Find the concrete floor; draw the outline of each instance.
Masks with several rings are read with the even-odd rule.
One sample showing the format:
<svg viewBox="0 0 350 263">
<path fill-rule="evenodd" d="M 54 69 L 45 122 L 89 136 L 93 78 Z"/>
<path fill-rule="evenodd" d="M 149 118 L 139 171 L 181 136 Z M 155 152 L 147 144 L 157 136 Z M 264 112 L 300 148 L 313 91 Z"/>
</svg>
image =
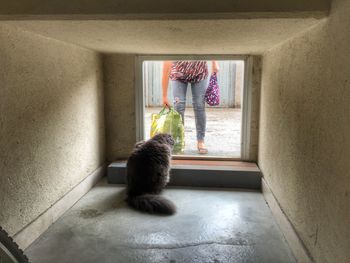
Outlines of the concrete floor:
<svg viewBox="0 0 350 263">
<path fill-rule="evenodd" d="M 240 158 L 241 152 L 241 109 L 229 108 L 218 108 L 206 107 L 207 117 L 207 128 L 205 141 L 209 151 L 207 156 L 222 157 Z M 185 113 L 185 150 L 184 155 L 199 155 L 197 150 L 195 122 L 193 108 L 187 107 Z M 151 113 L 157 113 L 162 109 L 159 107 L 147 107 L 145 110 L 145 134 L 147 139 L 149 138 L 151 122 Z"/>
<path fill-rule="evenodd" d="M 178 262 L 257 262 L 261 263 L 286 262 L 296 262 L 293 257 L 272 216 L 260 192 L 235 190 L 209 189 L 168 189 L 163 193 L 177 205 L 178 211 L 176 215 L 168 217 L 143 214 L 128 208 L 123 201 L 124 195 L 124 186 L 108 185 L 104 179 L 66 213 L 35 242 L 25 251 L 33 263 L 48 262 L 52 263 L 59 262 L 129 262 Z"/>
</svg>

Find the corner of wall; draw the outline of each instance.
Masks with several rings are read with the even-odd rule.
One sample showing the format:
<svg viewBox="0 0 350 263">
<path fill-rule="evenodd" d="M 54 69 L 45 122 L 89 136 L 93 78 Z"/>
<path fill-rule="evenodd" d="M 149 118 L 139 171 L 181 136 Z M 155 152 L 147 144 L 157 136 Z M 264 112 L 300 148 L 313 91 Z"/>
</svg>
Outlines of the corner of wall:
<svg viewBox="0 0 350 263">
<path fill-rule="evenodd" d="M 136 122 L 135 77 L 135 54 L 104 54 L 103 57 L 104 81 L 105 99 L 105 112 L 107 147 L 107 161 L 113 161 L 117 159 L 126 159 L 134 146 L 136 139 Z"/>
</svg>

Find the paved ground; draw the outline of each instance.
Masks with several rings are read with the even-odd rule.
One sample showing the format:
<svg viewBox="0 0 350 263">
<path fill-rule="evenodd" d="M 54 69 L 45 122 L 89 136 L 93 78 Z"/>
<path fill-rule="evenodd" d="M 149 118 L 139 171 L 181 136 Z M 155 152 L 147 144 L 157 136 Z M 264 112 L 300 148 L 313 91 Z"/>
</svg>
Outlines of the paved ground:
<svg viewBox="0 0 350 263">
<path fill-rule="evenodd" d="M 142 214 L 127 207 L 124 202 L 124 186 L 108 185 L 103 181 L 95 187 L 51 227 L 33 244 L 25 251 L 33 263 L 67 263 L 74 262 L 94 263 L 99 262 L 128 263 L 169 262 L 173 263 L 188 262 L 207 262 L 224 263 L 228 262 L 287 263 L 295 261 L 272 216 L 260 192 L 232 190 L 198 189 L 167 189 L 164 194 L 176 204 L 178 211 L 176 215 L 167 217 Z"/>
<path fill-rule="evenodd" d="M 212 108 L 206 107 L 207 115 L 207 128 L 205 141 L 209 151 L 207 156 L 228 157 L 240 158 L 241 140 L 241 109 L 227 108 Z M 185 112 L 185 155 L 198 155 L 196 144 L 196 134 L 194 113 L 192 108 L 187 108 Z M 157 113 L 162 109 L 155 107 L 148 107 L 145 111 L 145 120 L 146 138 L 149 138 L 151 122 L 151 113 Z"/>
</svg>

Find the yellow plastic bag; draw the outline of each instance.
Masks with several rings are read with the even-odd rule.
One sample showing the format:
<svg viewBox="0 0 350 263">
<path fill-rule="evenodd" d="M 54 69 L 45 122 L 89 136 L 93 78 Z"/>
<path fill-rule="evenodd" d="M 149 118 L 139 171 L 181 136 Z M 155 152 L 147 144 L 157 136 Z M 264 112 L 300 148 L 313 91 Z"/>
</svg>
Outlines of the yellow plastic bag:
<svg viewBox="0 0 350 263">
<path fill-rule="evenodd" d="M 183 153 L 185 146 L 184 127 L 181 115 L 171 107 L 167 112 L 165 107 L 157 114 L 152 114 L 151 119 L 152 117 L 150 136 L 152 137 L 159 133 L 166 133 L 171 134 L 175 142 L 173 150 L 173 153 Z"/>
</svg>

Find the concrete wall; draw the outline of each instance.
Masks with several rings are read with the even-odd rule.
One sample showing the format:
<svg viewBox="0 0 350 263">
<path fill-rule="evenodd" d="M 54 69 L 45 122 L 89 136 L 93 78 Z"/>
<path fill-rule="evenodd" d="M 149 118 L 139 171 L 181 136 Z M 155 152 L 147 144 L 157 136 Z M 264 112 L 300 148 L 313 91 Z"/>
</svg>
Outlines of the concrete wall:
<svg viewBox="0 0 350 263">
<path fill-rule="evenodd" d="M 265 54 L 263 60 L 263 70 L 260 124 L 259 165 L 269 186 L 309 252 L 317 262 L 350 262 L 350 256 L 350 140 L 350 24 L 350 0 L 333 0 L 330 18 L 312 29 L 274 48 Z"/>
<path fill-rule="evenodd" d="M 11 235 L 15 234 L 51 206 L 75 186 L 105 162 L 104 145 L 104 130 L 101 61 L 100 57 L 97 53 L 68 44 L 29 33 L 4 24 L 0 24 L 0 196 L 0 225 L 7 229 Z"/>
<path fill-rule="evenodd" d="M 105 99 L 105 111 L 106 131 L 107 153 L 107 157 L 109 161 L 113 161 L 119 159 L 127 158 L 132 150 L 136 140 L 136 125 L 135 102 L 135 55 L 113 54 L 108 55 L 104 55 L 103 63 L 104 75 Z"/>
<path fill-rule="evenodd" d="M 250 101 L 249 103 L 251 108 L 250 111 L 250 117 L 247 113 L 247 123 L 250 128 L 250 132 L 247 137 L 247 143 L 249 147 L 248 150 L 247 156 L 243 156 L 243 160 L 248 161 L 252 161 L 256 162 L 258 158 L 259 136 L 259 122 L 260 100 L 261 81 L 262 67 L 262 60 L 261 56 L 252 56 L 251 59 L 252 68 L 250 73 L 248 72 L 249 77 L 248 84 L 250 87 L 248 91 L 250 91 Z"/>
</svg>

